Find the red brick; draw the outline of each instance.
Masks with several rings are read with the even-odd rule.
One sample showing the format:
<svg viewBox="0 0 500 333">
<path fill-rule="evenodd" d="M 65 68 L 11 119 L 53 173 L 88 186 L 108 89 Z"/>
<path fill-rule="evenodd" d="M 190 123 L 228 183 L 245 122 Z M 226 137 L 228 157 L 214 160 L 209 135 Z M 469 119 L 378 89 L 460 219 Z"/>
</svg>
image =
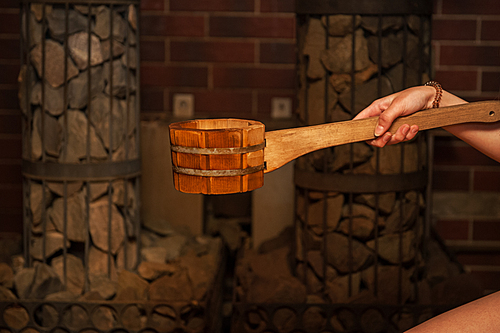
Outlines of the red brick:
<svg viewBox="0 0 500 333">
<path fill-rule="evenodd" d="M 18 84 L 17 77 L 18 79 L 19 69 L 19 65 L 13 65 L 1 64 L 0 67 L 0 73 L 2 73 L 0 76 L 0 84 Z"/>
<path fill-rule="evenodd" d="M 465 171 L 448 171 L 435 170 L 433 173 L 432 186 L 433 190 L 454 191 L 465 191 L 469 189 L 469 172 Z"/>
<path fill-rule="evenodd" d="M 0 188 L 0 210 L 14 209 L 18 209 L 22 208 L 22 186 L 20 181 L 18 186 L 12 186 Z"/>
<path fill-rule="evenodd" d="M 205 27 L 204 24 L 204 17 L 197 15 L 163 15 L 159 16 L 155 15 L 142 15 L 141 20 L 141 35 L 146 36 L 203 36 Z"/>
<path fill-rule="evenodd" d="M 295 85 L 295 70 L 279 69 L 247 68 L 219 67 L 214 67 L 213 73 L 214 87 L 233 88 L 273 88 L 292 89 Z"/>
<path fill-rule="evenodd" d="M 296 96 L 292 93 L 288 94 L 280 93 L 276 92 L 276 93 L 269 92 L 265 91 L 267 92 L 259 92 L 258 95 L 258 113 L 261 114 L 266 114 L 270 115 L 271 112 L 271 108 L 272 98 L 277 97 L 290 98 L 292 101 L 292 114 L 294 110 L 294 104 Z"/>
<path fill-rule="evenodd" d="M 0 184 L 19 184 L 22 182 L 21 169 L 21 165 L 20 163 L 18 164 L 0 164 Z"/>
<path fill-rule="evenodd" d="M 472 1 L 442 0 L 442 14 L 475 14 L 496 15 L 500 15 L 500 7 L 497 0 L 476 0 Z"/>
<path fill-rule="evenodd" d="M 0 33 L 10 33 L 15 34 L 19 33 L 20 24 L 19 21 L 20 19 L 18 14 L 6 13 L 0 13 L 0 22 L 3 22 L 0 26 Z"/>
<path fill-rule="evenodd" d="M 0 115 L 0 133 L 7 134 L 20 134 L 21 132 L 21 116 L 19 115 Z"/>
<path fill-rule="evenodd" d="M 260 63 L 281 63 L 292 64 L 296 62 L 296 50 L 295 43 L 261 43 L 260 48 Z"/>
<path fill-rule="evenodd" d="M 0 1 L 0 8 L 19 8 L 20 1 L 18 0 L 4 0 Z"/>
<path fill-rule="evenodd" d="M 4 89 L 0 90 L 0 109 L 19 109 L 19 100 L 17 95 L 18 93 L 18 89 Z"/>
<path fill-rule="evenodd" d="M 456 20 L 438 19 L 434 19 L 432 23 L 433 23 L 432 35 L 433 40 L 476 40 L 476 20 Z"/>
<path fill-rule="evenodd" d="M 146 87 L 141 87 L 141 112 L 159 112 L 164 111 L 164 93 L 163 89 L 152 88 Z"/>
<path fill-rule="evenodd" d="M 140 6 L 141 10 L 154 10 L 163 11 L 164 9 L 164 0 L 141 0 L 140 2 Z"/>
<path fill-rule="evenodd" d="M 165 41 L 141 41 L 140 49 L 141 55 L 141 61 L 154 61 L 165 62 Z"/>
<path fill-rule="evenodd" d="M 468 221 L 464 220 L 438 220 L 435 227 L 437 232 L 443 239 L 448 240 L 467 240 L 468 236 L 469 228 Z"/>
<path fill-rule="evenodd" d="M 500 47 L 496 46 L 456 46 L 442 45 L 440 48 L 440 54 L 439 65 L 466 65 L 489 66 L 500 66 Z"/>
<path fill-rule="evenodd" d="M 500 241 L 500 221 L 474 221 L 473 226 L 473 240 L 486 241 Z"/>
<path fill-rule="evenodd" d="M 210 18 L 210 29 L 209 27 L 210 36 L 223 37 L 245 37 L 268 38 L 293 38 L 295 35 L 295 26 L 293 18 L 281 17 L 243 17 L 221 16 L 215 16 Z"/>
<path fill-rule="evenodd" d="M 435 75 L 435 79 L 439 82 L 448 90 L 476 90 L 477 84 L 477 71 L 436 71 Z"/>
<path fill-rule="evenodd" d="M 141 84 L 147 86 L 161 86 L 165 87 L 169 86 L 186 87 L 207 87 L 207 75 L 208 77 L 207 69 L 203 67 L 170 66 L 166 67 L 162 66 L 153 66 L 143 65 L 141 68 Z"/>
<path fill-rule="evenodd" d="M 498 162 L 497 162 L 471 147 L 466 145 L 462 146 L 451 146 L 440 144 L 436 144 L 434 154 L 434 163 L 437 165 L 460 165 L 464 166 L 469 165 L 485 165 L 483 166 L 492 165 L 498 165 Z M 443 138 L 437 138 L 436 142 L 442 141 Z"/>
<path fill-rule="evenodd" d="M 0 43 L 2 46 L 0 49 L 0 59 L 19 59 L 20 57 L 19 53 L 20 47 L 20 43 L 19 39 L 1 39 Z"/>
<path fill-rule="evenodd" d="M 498 35 L 498 31 L 500 31 L 500 21 L 486 20 L 482 19 L 481 36 L 481 40 L 492 40 L 496 41 L 500 40 L 500 36 Z"/>
<path fill-rule="evenodd" d="M 459 262 L 463 265 L 470 265 L 493 266 L 500 266 L 500 256 L 496 253 L 490 253 L 487 252 L 483 253 L 465 253 L 457 254 L 457 258 Z"/>
<path fill-rule="evenodd" d="M 255 44 L 252 42 L 236 42 L 214 41 L 172 41 L 170 44 L 170 56 L 172 61 L 186 61 L 203 62 L 246 63 L 250 63 L 254 62 Z"/>
<path fill-rule="evenodd" d="M 473 187 L 474 191 L 492 191 L 496 192 L 500 191 L 500 171 L 477 171 L 477 169 L 474 173 L 474 185 Z"/>
<path fill-rule="evenodd" d="M 472 270 L 471 272 L 472 276 L 473 276 L 479 280 L 482 286 L 485 290 L 500 290 L 500 271 L 486 271 Z"/>
<path fill-rule="evenodd" d="M 22 233 L 23 231 L 23 220 L 22 213 L 16 212 L 11 213 L 3 211 L 1 212 L 0 213 L 0 221 L 3 221 L 0 225 L 0 232 L 9 232 Z"/>
<path fill-rule="evenodd" d="M 500 72 L 490 72 L 484 71 L 482 74 L 482 91 L 486 91 L 499 92 L 500 90 Z"/>
<path fill-rule="evenodd" d="M 219 116 L 229 115 L 230 116 L 235 116 L 239 115 L 248 118 L 252 111 L 252 96 L 251 92 L 239 92 L 231 90 L 223 90 L 225 91 L 217 90 L 205 90 L 201 91 L 197 90 L 198 91 L 186 91 L 194 95 L 195 105 L 195 114 L 209 114 Z M 172 91 L 172 95 L 177 92 Z"/>
<path fill-rule="evenodd" d="M 263 12 L 289 12 L 294 13 L 295 11 L 295 1 L 293 0 L 275 0 L 271 1 L 261 1 L 260 4 L 260 11 Z"/>
<path fill-rule="evenodd" d="M 254 11 L 255 6 L 254 4 L 254 0 L 240 0 L 236 1 L 232 0 L 185 0 L 181 1 L 170 1 L 170 10 L 175 11 L 236 11 L 234 12 L 243 11 Z"/>
<path fill-rule="evenodd" d="M 22 151 L 22 142 L 20 138 L 18 139 L 0 139 L 0 159 L 21 159 Z"/>
</svg>

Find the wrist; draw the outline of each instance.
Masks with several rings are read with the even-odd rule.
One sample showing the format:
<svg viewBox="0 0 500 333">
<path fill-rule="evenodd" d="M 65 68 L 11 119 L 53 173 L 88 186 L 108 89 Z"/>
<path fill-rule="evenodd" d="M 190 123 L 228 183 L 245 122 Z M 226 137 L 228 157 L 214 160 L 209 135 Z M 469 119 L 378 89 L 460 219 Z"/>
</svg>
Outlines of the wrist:
<svg viewBox="0 0 500 333">
<path fill-rule="evenodd" d="M 429 81 L 425 83 L 424 86 L 429 86 L 434 88 L 435 92 L 434 98 L 432 101 L 432 108 L 439 108 L 441 100 L 443 94 L 443 90 L 440 84 L 436 81 Z"/>
</svg>

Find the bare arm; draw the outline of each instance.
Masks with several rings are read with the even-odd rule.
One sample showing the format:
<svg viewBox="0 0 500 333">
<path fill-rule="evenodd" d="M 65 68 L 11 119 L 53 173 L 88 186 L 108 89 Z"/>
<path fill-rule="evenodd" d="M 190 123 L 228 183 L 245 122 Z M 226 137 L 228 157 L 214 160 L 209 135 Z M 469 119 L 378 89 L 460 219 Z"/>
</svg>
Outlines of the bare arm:
<svg viewBox="0 0 500 333">
<path fill-rule="evenodd" d="M 416 86 L 382 98 L 375 101 L 368 107 L 358 114 L 354 119 L 360 119 L 375 116 L 380 116 L 379 122 L 374 132 L 378 137 L 369 143 L 375 146 L 382 147 L 388 144 L 394 144 L 405 141 L 411 140 L 418 132 L 418 126 L 403 125 L 394 133 L 386 132 L 390 125 L 397 117 L 410 114 L 420 110 L 431 108 L 435 93 L 435 88 L 427 86 Z M 450 126 L 443 128 L 495 160 L 500 162 L 500 123 L 478 124 L 480 123 L 470 123 Z M 460 98 L 444 90 L 440 106 L 448 106 L 462 104 L 467 102 Z"/>
<path fill-rule="evenodd" d="M 500 331 L 500 293 L 499 291 L 451 310 L 433 318 L 405 332 L 407 333 L 496 333 Z"/>
</svg>

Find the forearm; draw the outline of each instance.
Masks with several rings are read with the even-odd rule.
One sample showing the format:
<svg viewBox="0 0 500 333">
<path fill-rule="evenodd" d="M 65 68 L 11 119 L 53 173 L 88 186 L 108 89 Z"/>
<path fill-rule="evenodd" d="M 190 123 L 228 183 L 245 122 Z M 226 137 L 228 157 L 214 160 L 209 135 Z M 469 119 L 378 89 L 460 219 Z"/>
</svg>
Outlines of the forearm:
<svg viewBox="0 0 500 333">
<path fill-rule="evenodd" d="M 472 146 L 486 155 L 500 162 L 500 123 L 465 123 L 467 124 L 462 124 L 445 127 L 443 127 L 444 129 Z M 441 107 L 449 106 L 467 103 L 466 101 L 448 92 L 444 91 L 441 103 Z"/>
<path fill-rule="evenodd" d="M 465 333 L 495 333 L 499 332 L 500 324 L 500 291 L 489 295 L 449 311 L 443 314 L 433 318 L 405 332 L 408 333 L 454 333 L 458 332 Z"/>
</svg>

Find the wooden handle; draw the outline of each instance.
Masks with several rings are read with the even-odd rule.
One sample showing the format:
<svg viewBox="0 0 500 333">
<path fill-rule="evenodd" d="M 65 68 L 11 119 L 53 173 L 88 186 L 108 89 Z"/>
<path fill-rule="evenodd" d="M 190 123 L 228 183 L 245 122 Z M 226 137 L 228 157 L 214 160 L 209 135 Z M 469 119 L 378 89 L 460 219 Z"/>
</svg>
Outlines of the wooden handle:
<svg viewBox="0 0 500 333">
<path fill-rule="evenodd" d="M 264 159 L 266 163 L 265 172 L 270 172 L 307 153 L 328 147 L 374 139 L 374 130 L 379 117 L 370 118 L 288 129 L 266 132 L 265 136 L 266 144 L 264 151 Z M 394 133 L 402 124 L 418 125 L 419 130 L 425 130 L 462 123 L 479 122 L 495 122 L 500 120 L 500 101 L 483 101 L 442 108 L 424 110 L 408 116 L 397 118 L 388 131 Z"/>
</svg>

